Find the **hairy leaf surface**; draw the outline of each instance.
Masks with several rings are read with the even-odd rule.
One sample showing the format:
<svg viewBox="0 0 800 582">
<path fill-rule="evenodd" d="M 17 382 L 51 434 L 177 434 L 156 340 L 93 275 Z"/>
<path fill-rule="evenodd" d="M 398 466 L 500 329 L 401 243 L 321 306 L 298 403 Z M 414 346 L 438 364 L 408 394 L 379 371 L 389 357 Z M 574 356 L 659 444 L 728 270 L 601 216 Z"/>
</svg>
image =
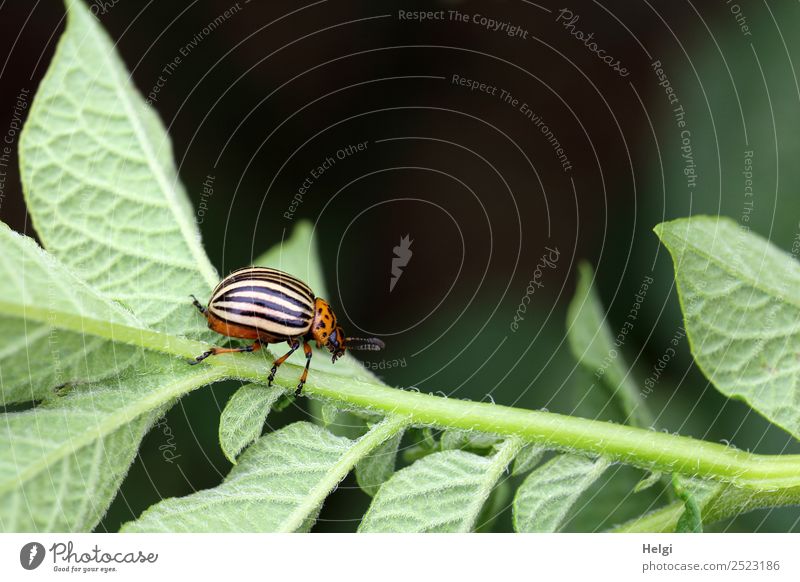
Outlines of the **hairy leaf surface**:
<svg viewBox="0 0 800 582">
<path fill-rule="evenodd" d="M 188 306 L 189 293 L 207 297 L 218 278 L 200 243 L 195 217 L 174 165 L 171 144 L 162 123 L 138 93 L 112 41 L 81 0 L 68 0 L 67 26 L 35 98 L 20 141 L 21 175 L 29 211 L 44 246 L 92 287 L 129 307 L 146 326 L 171 333 L 210 337 L 204 330 L 205 322 Z"/>
<path fill-rule="evenodd" d="M 476 527 L 481 510 L 493 489 L 520 448 L 521 442 L 511 439 L 501 444 L 493 456 L 485 457 L 459 450 L 450 450 L 434 453 L 397 472 L 378 490 L 368 511 L 362 520 L 359 531 L 368 532 L 470 532 Z"/>
<path fill-rule="evenodd" d="M 592 378 L 600 383 L 610 396 L 619 403 L 627 423 L 639 426 L 648 426 L 653 422 L 639 394 L 639 389 L 633 380 L 619 348 L 614 342 L 614 335 L 611 330 L 602 303 L 593 286 L 594 272 L 587 263 L 580 263 L 578 271 L 578 280 L 575 294 L 569 306 L 567 318 L 567 338 L 573 355 Z M 627 333 L 629 322 L 625 322 L 619 333 Z"/>
<path fill-rule="evenodd" d="M 610 464 L 604 459 L 596 459 L 570 454 L 563 454 L 557 456 L 532 472 L 518 489 L 513 504 L 513 514 L 515 530 L 519 532 L 553 532 L 558 530 L 572 507 L 581 495 L 595 480 L 599 478 Z"/>
<path fill-rule="evenodd" d="M 403 431 L 398 431 L 397 433 L 378 447 L 356 465 L 355 470 L 355 475 L 360 488 L 369 495 L 374 497 L 381 485 L 389 479 L 395 471 L 396 459 L 399 446 L 403 436 Z"/>
<path fill-rule="evenodd" d="M 95 292 L 44 251 L 31 239 L 13 232 L 4 224 L 0 224 L 0 311 L 0 404 L 8 405 L 13 403 L 53 398 L 55 388 L 71 382 L 86 382 L 108 377 L 131 364 L 138 356 L 137 348 L 114 344 L 107 340 L 63 329 L 59 324 L 66 319 L 74 323 L 72 330 L 80 329 L 83 322 L 89 319 L 140 327 L 139 323 L 132 314 Z"/>
<path fill-rule="evenodd" d="M 324 500 L 360 459 L 402 427 L 402 422 L 387 420 L 374 427 L 369 433 L 357 441 L 335 436 L 325 429 L 307 422 L 298 422 L 262 437 L 245 451 L 222 485 L 182 498 L 167 499 L 151 507 L 138 520 L 125 525 L 121 531 L 184 532 L 289 532 L 310 530 Z"/>
<path fill-rule="evenodd" d="M 500 436 L 472 431 L 454 430 L 443 430 L 440 440 L 442 450 L 458 449 L 476 451 L 485 451 L 490 450 L 503 440 Z"/>
<path fill-rule="evenodd" d="M 542 459 L 547 449 L 538 445 L 528 444 L 521 450 L 514 460 L 512 471 L 512 475 L 521 475 L 533 469 Z"/>
<path fill-rule="evenodd" d="M 255 384 L 248 384 L 239 388 L 228 401 L 220 417 L 219 434 L 220 444 L 225 455 L 231 462 L 236 463 L 236 458 L 242 450 L 256 440 L 261 434 L 264 423 L 273 405 L 284 392 L 283 388 L 276 386 L 269 387 Z"/>
<path fill-rule="evenodd" d="M 723 394 L 744 401 L 772 422 L 800 439 L 800 292 L 800 264 L 762 238 L 744 231 L 732 220 L 699 216 L 661 224 L 654 229 L 673 256 L 677 283 L 692 353 L 703 372 Z"/>
<path fill-rule="evenodd" d="M 64 396 L 27 411 L 3 414 L 0 420 L 0 527 L 4 531 L 89 531 L 97 524 L 107 509 L 136 454 L 146 431 L 177 395 L 215 380 L 217 371 L 188 366 L 183 362 L 162 356 L 149 354 L 142 360 L 150 372 L 144 375 L 130 369 L 112 380 L 75 387 Z"/>
</svg>

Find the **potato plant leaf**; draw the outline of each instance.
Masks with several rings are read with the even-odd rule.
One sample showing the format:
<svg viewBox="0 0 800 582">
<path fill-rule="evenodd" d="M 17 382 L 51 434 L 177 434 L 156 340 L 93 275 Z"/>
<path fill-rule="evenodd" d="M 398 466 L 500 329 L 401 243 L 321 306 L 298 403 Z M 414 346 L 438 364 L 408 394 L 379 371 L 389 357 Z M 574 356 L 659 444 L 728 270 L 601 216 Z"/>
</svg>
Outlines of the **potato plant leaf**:
<svg viewBox="0 0 800 582">
<path fill-rule="evenodd" d="M 450 430 L 443 431 L 440 440 L 442 450 L 458 449 L 474 451 L 486 451 L 490 450 L 504 440 L 500 437 L 494 435 L 472 431 L 456 430 Z"/>
<path fill-rule="evenodd" d="M 29 212 L 44 247 L 96 290 L 127 305 L 146 326 L 171 333 L 210 337 L 202 319 L 185 306 L 190 292 L 206 298 L 218 278 L 203 249 L 194 214 L 174 166 L 171 142 L 155 111 L 145 103 L 115 49 L 115 44 L 81 0 L 67 0 L 67 24 L 46 74 L 39 87 L 20 140 L 21 177 Z"/>
<path fill-rule="evenodd" d="M 175 397 L 221 377 L 220 370 L 190 367 L 183 361 L 144 352 L 139 348 L 114 341 L 114 329 L 135 335 L 147 332 L 134 314 L 94 290 L 33 241 L 0 224 L 0 296 L 0 330 L 5 341 L 0 353 L 0 389 L 3 405 L 34 400 L 46 402 L 28 411 L 4 413 L 0 422 L 0 527 L 5 531 L 84 531 L 92 529 L 104 514 L 137 451 L 143 434 Z M 98 334 L 99 328 L 111 333 Z"/>
<path fill-rule="evenodd" d="M 800 292 L 800 264 L 761 237 L 743 230 L 732 220 L 699 216 L 660 224 L 654 229 L 673 257 L 677 284 L 691 349 L 698 366 L 721 393 L 746 402 L 771 422 L 800 439 Z"/>
<path fill-rule="evenodd" d="M 184 361 L 143 351 L 130 345 L 139 334 L 152 334 L 147 325 L 180 333 L 203 329 L 188 307 L 187 293 L 207 289 L 216 276 L 202 250 L 189 205 L 176 177 L 166 132 L 132 87 L 110 41 L 83 3 L 71 2 L 68 7 L 68 24 L 32 106 L 20 142 L 21 174 L 29 210 L 39 235 L 52 252 L 46 253 L 29 239 L 0 226 L 0 327 L 4 340 L 0 353 L 2 403 L 45 401 L 33 409 L 3 414 L 0 436 L 0 528 L 13 531 L 83 531 L 93 529 L 106 510 L 137 451 L 142 436 L 175 397 L 222 377 L 220 370 L 188 367 Z"/>
<path fill-rule="evenodd" d="M 524 446 L 515 459 L 512 470 L 512 475 L 521 475 L 533 469 L 542 459 L 546 451 L 546 448 L 536 445 L 531 444 Z"/>
<path fill-rule="evenodd" d="M 485 457 L 459 450 L 450 450 L 434 453 L 397 472 L 379 489 L 361 523 L 358 531 L 367 532 L 469 532 L 475 528 L 482 509 L 493 489 L 523 444 L 515 439 L 509 439 L 499 445 L 493 456 Z"/>
<path fill-rule="evenodd" d="M 569 511 L 581 495 L 595 480 L 599 478 L 609 465 L 608 461 L 602 458 L 595 459 L 571 454 L 563 454 L 557 456 L 532 472 L 518 489 L 513 504 L 513 517 L 515 530 L 519 532 L 554 532 L 560 528 Z"/>
<path fill-rule="evenodd" d="M 403 436 L 403 430 L 399 432 L 379 446 L 367 456 L 358 462 L 355 468 L 355 476 L 360 488 L 369 495 L 374 497 L 381 485 L 389 479 L 395 471 L 396 459 L 399 446 Z"/>
<path fill-rule="evenodd" d="M 140 356 L 134 347 L 113 344 L 109 341 L 78 332 L 92 320 L 141 327 L 134 315 L 95 292 L 29 238 L 16 233 L 0 223 L 0 311 L 0 335 L 3 339 L 0 349 L 0 404 L 6 405 L 14 403 L 54 398 L 54 388 L 70 383 L 94 381 L 109 377 L 128 366 Z M 71 329 L 67 329 L 64 322 L 69 322 Z"/>
<path fill-rule="evenodd" d="M 0 530 L 5 531 L 90 531 L 105 513 L 138 450 L 141 439 L 156 419 L 174 401 L 174 396 L 216 380 L 217 371 L 188 366 L 183 362 L 159 355 L 147 354 L 142 361 L 149 371 L 145 376 L 131 369 L 112 379 L 73 388 L 65 395 L 29 410 L 3 414 L 0 420 Z"/>
<path fill-rule="evenodd" d="M 336 436 L 323 428 L 307 422 L 298 422 L 262 437 L 244 452 L 236 465 L 220 486 L 180 498 L 167 499 L 151 507 L 137 520 L 123 526 L 122 532 L 289 532 L 310 530 L 324 500 L 360 459 L 404 426 L 400 419 L 389 419 L 377 425 L 358 441 Z"/>
<path fill-rule="evenodd" d="M 619 405 L 628 424 L 646 427 L 652 425 L 652 419 L 639 394 L 639 389 L 633 380 L 619 348 L 614 342 L 614 335 L 611 330 L 602 303 L 593 286 L 594 273 L 590 265 L 584 262 L 579 265 L 577 288 L 568 308 L 567 321 L 567 338 L 573 355 L 594 381 L 595 379 Z M 624 323 L 619 333 L 628 333 Z"/>
<path fill-rule="evenodd" d="M 273 406 L 285 391 L 282 387 L 274 386 L 270 387 L 254 384 L 248 384 L 239 388 L 228 401 L 220 416 L 219 435 L 220 444 L 224 454 L 232 463 L 236 464 L 236 459 L 243 449 L 255 441 L 261 434 L 265 420 Z"/>
<path fill-rule="evenodd" d="M 644 491 L 648 489 L 654 485 L 662 479 L 662 474 L 659 472 L 649 472 L 641 479 L 637 482 L 633 489 L 633 493 L 638 493 Z"/>
</svg>

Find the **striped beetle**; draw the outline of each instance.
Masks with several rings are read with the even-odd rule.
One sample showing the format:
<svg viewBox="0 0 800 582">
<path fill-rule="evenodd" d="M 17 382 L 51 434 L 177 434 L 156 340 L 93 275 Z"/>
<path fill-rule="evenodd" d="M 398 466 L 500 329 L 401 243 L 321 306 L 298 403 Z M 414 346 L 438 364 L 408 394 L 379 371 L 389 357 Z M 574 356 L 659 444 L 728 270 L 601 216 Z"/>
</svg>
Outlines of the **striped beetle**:
<svg viewBox="0 0 800 582">
<path fill-rule="evenodd" d="M 252 344 L 239 348 L 213 348 L 196 357 L 190 364 L 197 364 L 210 356 L 224 353 L 257 351 L 265 344 L 287 342 L 291 349 L 275 361 L 268 378 L 270 386 L 280 365 L 298 349 L 302 340 L 306 363 L 297 388 L 299 394 L 306 381 L 312 354 L 310 342 L 314 339 L 318 348 L 325 347 L 332 353 L 332 363 L 342 356 L 346 349 L 375 351 L 385 348 L 384 342 L 376 338 L 356 338 L 346 337 L 327 301 L 315 296 L 312 290 L 301 280 L 277 269 L 253 266 L 236 270 L 218 284 L 205 308 L 192 294 L 193 304 L 207 320 L 209 328 L 224 336 L 255 340 Z"/>
</svg>

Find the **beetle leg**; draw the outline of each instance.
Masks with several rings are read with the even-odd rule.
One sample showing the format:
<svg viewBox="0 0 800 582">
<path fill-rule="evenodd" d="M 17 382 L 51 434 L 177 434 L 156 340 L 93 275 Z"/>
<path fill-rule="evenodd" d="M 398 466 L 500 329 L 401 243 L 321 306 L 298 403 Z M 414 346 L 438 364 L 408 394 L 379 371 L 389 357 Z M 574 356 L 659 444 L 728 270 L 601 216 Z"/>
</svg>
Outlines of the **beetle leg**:
<svg viewBox="0 0 800 582">
<path fill-rule="evenodd" d="M 303 388 L 306 381 L 312 356 L 312 351 L 311 346 L 308 341 L 304 340 L 303 347 L 306 359 L 305 367 L 295 392 L 296 396 L 300 394 Z"/>
<path fill-rule="evenodd" d="M 190 365 L 194 365 L 213 355 L 217 355 L 227 353 L 250 352 L 258 351 L 263 346 L 257 339 L 254 343 L 244 347 L 238 348 L 224 348 L 214 347 L 198 356 L 193 360 L 189 362 Z"/>
<path fill-rule="evenodd" d="M 268 386 L 271 386 L 273 382 L 279 366 L 297 350 L 300 346 L 300 342 L 296 340 L 290 340 L 287 342 L 292 347 L 288 352 L 279 358 L 275 360 L 271 369 L 270 373 L 268 377 Z"/>
<path fill-rule="evenodd" d="M 190 296 L 193 300 L 193 305 L 199 310 L 201 314 L 206 315 L 206 309 L 198 300 L 194 295 L 190 295 Z"/>
</svg>

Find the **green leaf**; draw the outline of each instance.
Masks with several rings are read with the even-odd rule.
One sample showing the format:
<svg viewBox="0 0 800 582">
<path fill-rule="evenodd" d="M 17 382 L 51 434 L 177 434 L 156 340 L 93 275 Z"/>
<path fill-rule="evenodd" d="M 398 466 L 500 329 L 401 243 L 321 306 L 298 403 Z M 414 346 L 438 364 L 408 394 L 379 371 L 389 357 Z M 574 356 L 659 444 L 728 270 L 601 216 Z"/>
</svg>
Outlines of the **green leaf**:
<svg viewBox="0 0 800 582">
<path fill-rule="evenodd" d="M 89 531 L 98 523 L 108 507 L 137 452 L 142 436 L 176 396 L 217 379 L 218 371 L 189 366 L 182 362 L 159 355 L 148 355 L 144 362 L 149 372 L 143 375 L 132 369 L 111 381 L 87 385 L 71 391 L 65 396 L 27 411 L 3 414 L 0 420 L 0 528 L 4 531 Z"/>
<path fill-rule="evenodd" d="M 800 265 L 763 238 L 745 231 L 731 220 L 708 217 L 692 217 L 658 225 L 655 230 L 673 257 L 678 290 L 691 349 L 698 366 L 721 393 L 744 401 L 770 421 L 800 439 L 800 326 Z"/>
<path fill-rule="evenodd" d="M 320 410 L 321 414 L 321 419 L 323 427 L 327 427 L 335 423 L 336 418 L 339 413 L 339 410 L 336 406 L 329 402 L 324 402 Z"/>
<path fill-rule="evenodd" d="M 650 472 L 638 482 L 637 482 L 633 489 L 633 493 L 638 493 L 647 490 L 661 480 L 662 476 L 661 472 Z"/>
<path fill-rule="evenodd" d="M 402 430 L 379 446 L 367 456 L 358 462 L 355 468 L 355 474 L 357 482 L 362 490 L 373 498 L 381 485 L 389 479 L 395 471 L 396 459 L 399 446 L 403 436 L 403 431 Z"/>
<path fill-rule="evenodd" d="M 281 532 L 308 531 L 313 524 L 324 500 L 360 459 L 405 426 L 405 419 L 391 418 L 377 425 L 366 435 L 357 441 L 335 436 L 325 429 L 306 422 L 298 422 L 264 436 L 246 450 L 225 480 L 220 486 L 185 497 L 165 500 L 151 507 L 137 520 L 123 526 L 122 532 Z"/>
<path fill-rule="evenodd" d="M 2 391 L 4 404 L 34 399 L 46 402 L 28 411 L 4 414 L 0 422 L 0 527 L 5 531 L 83 531 L 92 529 L 105 512 L 136 453 L 143 434 L 161 412 L 177 396 L 222 377 L 225 373 L 217 368 L 187 366 L 186 362 L 111 341 L 113 332 L 104 339 L 93 334 L 98 325 L 136 336 L 153 333 L 143 329 L 132 314 L 94 292 L 29 238 L 16 234 L 0 223 L 0 309 L 0 332 L 9 342 L 0 359 L 2 366 Z M 52 388 L 67 382 L 81 384 L 57 398 Z"/>
<path fill-rule="evenodd" d="M 260 436 L 266 419 L 273 406 L 284 392 L 283 388 L 275 386 L 271 387 L 254 384 L 248 384 L 239 388 L 228 401 L 220 417 L 219 434 L 220 444 L 224 454 L 232 463 L 236 464 L 236 458 L 243 449 L 255 441 Z"/>
<path fill-rule="evenodd" d="M 565 454 L 557 456 L 531 473 L 517 491 L 513 505 L 514 529 L 519 532 L 553 532 L 559 529 L 570 510 L 584 491 L 603 474 L 610 463 L 602 458 L 595 459 L 571 454 Z"/>
<path fill-rule="evenodd" d="M 631 492 L 641 480 L 641 471 L 635 468 L 623 465 L 615 465 L 600 476 L 583 492 L 562 523 L 560 530 L 574 532 L 597 532 L 606 530 L 645 512 L 668 500 L 664 490 L 667 485 L 662 481 L 654 486 L 635 495 Z"/>
<path fill-rule="evenodd" d="M 220 486 L 181 498 L 167 499 L 151 507 L 137 520 L 124 525 L 121 532 L 251 532 L 304 531 L 310 529 L 324 499 L 342 477 L 334 469 L 354 443 L 309 423 L 298 422 L 263 437 L 248 448 Z"/>
<path fill-rule="evenodd" d="M 578 268 L 578 280 L 575 294 L 568 308 L 567 321 L 567 337 L 570 348 L 574 356 L 580 364 L 620 405 L 627 423 L 637 426 L 648 427 L 653 421 L 642 400 L 639 389 L 631 377 L 629 370 L 621 353 L 621 346 L 615 340 L 601 301 L 593 286 L 594 272 L 588 263 L 582 262 Z M 626 336 L 631 328 L 630 322 L 625 321 L 618 333 Z"/>
<path fill-rule="evenodd" d="M 171 145 L 162 123 L 136 90 L 111 40 L 81 0 L 68 0 L 67 25 L 46 74 L 39 87 L 20 139 L 21 177 L 29 211 L 38 234 L 45 247 L 97 291 L 128 306 L 144 324 L 160 331 L 209 337 L 204 322 L 192 308 L 187 295 L 191 293 L 207 297 L 218 278 L 203 249 L 193 210 L 177 175 Z"/>
<path fill-rule="evenodd" d="M 523 448 L 515 458 L 512 470 L 512 474 L 514 476 L 523 474 L 533 469 L 542 459 L 547 449 L 538 445 L 528 444 Z"/>
<path fill-rule="evenodd" d="M 133 315 L 96 293 L 45 252 L 31 239 L 13 232 L 4 224 L 0 223 L 0 310 L 0 337 L 4 338 L 0 352 L 0 404 L 6 405 L 18 402 L 48 399 L 54 396 L 53 388 L 70 383 L 95 381 L 112 376 L 135 361 L 139 353 L 137 348 L 113 344 L 107 340 L 64 329 L 59 323 L 68 319 L 78 331 L 89 320 L 97 320 L 137 327 L 142 327 Z"/>
<path fill-rule="evenodd" d="M 684 511 L 677 522 L 675 530 L 678 533 L 702 533 L 703 527 L 701 507 L 694 493 L 682 483 L 678 474 L 673 474 L 673 487 L 676 495 L 684 504 Z M 711 488 L 712 491 L 717 489 L 721 485 L 715 483 Z M 705 495 L 704 498 L 709 496 Z"/>
<path fill-rule="evenodd" d="M 490 450 L 502 441 L 502 438 L 494 435 L 473 431 L 451 430 L 447 430 L 442 433 L 440 441 L 442 450 L 459 449 L 465 450 L 480 451 Z"/>
<path fill-rule="evenodd" d="M 493 457 L 485 457 L 459 450 L 451 450 L 434 453 L 397 472 L 379 489 L 361 523 L 358 531 L 367 532 L 469 532 L 475 528 L 482 508 L 496 484 L 522 445 L 520 441 L 509 439 L 500 445 Z"/>
<path fill-rule="evenodd" d="M 45 404 L 23 412 L 4 414 L 0 435 L 0 528 L 18 531 L 90 530 L 105 512 L 137 450 L 144 432 L 175 397 L 223 376 L 221 370 L 195 368 L 167 356 L 147 355 L 133 343 L 178 344 L 149 330 L 147 325 L 177 333 L 204 329 L 185 296 L 191 292 L 206 292 L 217 278 L 200 245 L 192 214 L 174 169 L 169 143 L 160 122 L 136 94 L 111 42 L 83 4 L 73 1 L 68 8 L 68 23 L 46 75 L 39 88 L 20 141 L 21 176 L 29 210 L 40 237 L 52 251 L 47 255 L 32 241 L 0 227 L 0 333 L 8 340 L 0 351 L 2 404 L 41 399 Z M 62 386 L 80 384 L 67 392 Z"/>
</svg>

